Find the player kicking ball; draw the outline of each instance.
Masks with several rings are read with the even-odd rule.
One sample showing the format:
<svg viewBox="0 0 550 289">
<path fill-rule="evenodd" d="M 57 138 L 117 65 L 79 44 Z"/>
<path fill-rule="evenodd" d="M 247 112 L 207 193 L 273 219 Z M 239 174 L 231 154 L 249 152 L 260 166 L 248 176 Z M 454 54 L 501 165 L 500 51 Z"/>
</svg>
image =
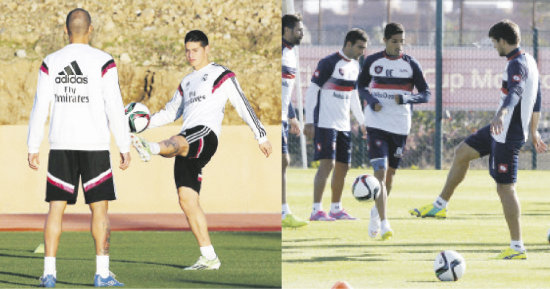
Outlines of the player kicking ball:
<svg viewBox="0 0 550 289">
<path fill-rule="evenodd" d="M 515 188 L 517 177 L 518 158 L 521 147 L 528 139 L 530 129 L 533 144 L 537 152 L 541 153 L 547 150 L 546 144 L 542 141 L 537 129 L 540 116 L 541 102 L 539 75 L 536 63 L 532 56 L 520 50 L 520 28 L 510 20 L 502 20 L 491 27 L 489 34 L 495 48 L 500 56 L 507 58 L 508 62 L 503 76 L 501 100 L 497 111 L 490 124 L 480 129 L 460 143 L 456 149 L 454 159 L 445 184 L 441 193 L 434 203 L 423 207 L 410 210 L 411 214 L 418 217 L 446 218 L 446 207 L 457 186 L 462 182 L 472 160 L 489 155 L 489 168 L 490 174 L 497 184 L 497 192 L 500 198 L 511 239 L 510 247 L 504 250 L 498 255 L 496 259 L 527 259 L 526 250 L 521 237 L 520 214 L 520 205 Z"/>
<path fill-rule="evenodd" d="M 208 61 L 208 56 L 210 49 L 207 36 L 201 31 L 194 30 L 187 33 L 185 37 L 185 48 L 187 60 L 194 70 L 183 79 L 171 100 L 166 104 L 165 108 L 152 116 L 150 121 L 149 128 L 157 127 L 173 122 L 181 117 L 183 118 L 183 125 L 181 133 L 161 142 L 148 142 L 136 135 L 132 135 L 132 144 L 138 152 L 142 160 L 149 161 L 152 155 L 160 155 L 168 158 L 175 157 L 174 174 L 180 204 L 200 248 L 201 255 L 196 263 L 183 270 L 218 270 L 222 264 L 215 252 L 209 236 L 205 214 L 200 206 L 199 197 L 202 180 L 202 169 L 210 160 L 216 151 L 224 113 L 225 104 L 228 98 L 242 119 L 248 124 L 258 141 L 261 152 L 267 157 L 271 154 L 272 148 L 262 124 L 251 107 L 233 73 L 225 67 Z"/>
</svg>

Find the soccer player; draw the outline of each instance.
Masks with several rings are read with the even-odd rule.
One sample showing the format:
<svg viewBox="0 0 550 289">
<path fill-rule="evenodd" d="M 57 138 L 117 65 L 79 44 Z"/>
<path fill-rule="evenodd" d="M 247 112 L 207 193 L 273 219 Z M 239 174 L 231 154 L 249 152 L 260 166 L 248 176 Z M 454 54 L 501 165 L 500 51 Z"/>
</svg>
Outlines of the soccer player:
<svg viewBox="0 0 550 289">
<path fill-rule="evenodd" d="M 79 178 L 81 178 L 85 199 L 92 212 L 91 231 L 95 243 L 96 253 L 96 274 L 93 281 L 96 287 L 123 286 L 109 270 L 110 225 L 108 215 L 108 201 L 117 199 L 111 170 L 109 149 L 110 137 L 109 126 L 114 136 L 121 155 L 120 169 L 125 170 L 130 164 L 129 146 L 130 146 L 129 130 L 125 115 L 119 86 L 117 70 L 114 60 L 109 54 L 88 45 L 93 28 L 90 15 L 86 10 L 78 8 L 73 10 L 67 15 L 65 31 L 68 35 L 70 44 L 46 57 L 40 68 L 36 94 L 29 122 L 28 145 L 28 166 L 36 171 L 39 166 L 39 149 L 43 136 L 44 124 L 51 108 L 49 137 L 50 147 L 47 178 L 46 201 L 50 203 L 44 231 L 45 249 L 44 273 L 40 280 L 40 287 L 55 287 L 56 279 L 56 257 L 62 225 L 62 217 L 67 204 L 75 204 L 78 192 Z"/>
<path fill-rule="evenodd" d="M 259 143 L 259 149 L 267 157 L 271 154 L 272 149 L 264 128 L 242 91 L 234 73 L 225 67 L 208 60 L 210 48 L 207 36 L 202 31 L 194 30 L 187 33 L 184 41 L 187 60 L 194 70 L 183 78 L 172 98 L 166 105 L 164 109 L 151 116 L 149 128 L 158 127 L 173 122 L 181 117 L 183 118 L 183 125 L 180 133 L 160 142 L 149 142 L 135 135 L 131 135 L 132 143 L 144 161 L 149 161 L 152 155 L 160 155 L 168 158 L 175 157 L 174 176 L 180 204 L 200 248 L 201 255 L 195 264 L 184 269 L 187 270 L 218 270 L 221 263 L 215 252 L 210 239 L 205 215 L 199 203 L 199 196 L 202 180 L 202 169 L 210 160 L 217 148 L 225 106 L 228 98 L 241 117 L 250 127 Z"/>
<path fill-rule="evenodd" d="M 297 135 L 300 135 L 300 127 L 296 117 L 294 109 L 291 103 L 291 97 L 295 82 L 295 76 L 297 68 L 297 58 L 294 47 L 295 45 L 299 45 L 303 37 L 303 25 L 299 16 L 289 14 L 282 17 L 282 110 L 282 227 L 290 227 L 295 228 L 307 225 L 307 222 L 293 215 L 286 201 L 286 171 L 290 161 L 287 140 L 290 126 L 290 132 Z"/>
<path fill-rule="evenodd" d="M 460 143 L 456 149 L 452 165 L 441 193 L 434 203 L 409 211 L 413 215 L 419 217 L 425 217 L 446 218 L 446 207 L 456 188 L 463 181 L 471 161 L 489 154 L 489 168 L 490 174 L 497 184 L 497 192 L 500 198 L 511 239 L 510 247 L 502 251 L 496 258 L 501 259 L 526 259 L 526 251 L 521 238 L 520 213 L 520 205 L 515 188 L 517 177 L 518 156 L 521 148 L 528 138 L 529 131 L 531 132 L 532 142 L 537 152 L 541 153 L 548 149 L 537 130 L 540 116 L 541 102 L 539 75 L 537 65 L 533 57 L 520 49 L 520 30 L 516 23 L 509 20 L 502 20 L 491 27 L 488 34 L 492 41 L 494 47 L 500 55 L 508 60 L 503 77 L 499 106 L 490 124 L 480 129 Z"/>
<path fill-rule="evenodd" d="M 360 68 L 357 59 L 364 54 L 369 39 L 365 31 L 356 28 L 349 31 L 345 37 L 343 49 L 320 60 L 306 92 L 306 124 L 303 132 L 310 138 L 314 139 L 315 150 L 314 159 L 320 162 L 314 181 L 314 191 L 313 206 L 310 221 L 357 220 L 343 209 L 341 199 L 344 182 L 351 160 L 350 110 L 361 125 L 361 129 L 364 133 L 364 117 L 360 101 L 355 87 Z M 328 214 L 322 210 L 321 201 L 327 179 L 333 169 L 331 184 L 332 198 L 330 213 Z"/>
<path fill-rule="evenodd" d="M 368 56 L 365 60 L 358 82 L 358 90 L 363 99 L 367 101 L 368 106 L 365 110 L 365 123 L 367 127 L 368 143 L 368 155 L 376 177 L 381 183 L 381 193 L 371 211 L 371 217 L 369 225 L 369 236 L 374 239 L 380 232 L 383 241 L 392 237 L 393 233 L 386 215 L 386 201 L 392 187 L 393 178 L 401 160 L 411 126 L 412 104 L 429 102 L 430 91 L 419 63 L 412 57 L 402 52 L 405 39 L 405 31 L 402 25 L 398 23 L 390 23 L 385 26 L 384 35 L 385 50 Z M 412 93 L 415 86 L 418 94 Z"/>
</svg>

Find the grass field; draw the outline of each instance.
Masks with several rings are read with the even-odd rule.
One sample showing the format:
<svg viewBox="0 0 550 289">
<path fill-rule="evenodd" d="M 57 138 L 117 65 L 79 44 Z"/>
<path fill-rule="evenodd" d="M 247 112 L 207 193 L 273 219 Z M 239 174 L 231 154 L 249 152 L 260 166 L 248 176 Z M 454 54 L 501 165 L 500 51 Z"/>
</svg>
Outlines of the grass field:
<svg viewBox="0 0 550 289">
<path fill-rule="evenodd" d="M 281 288 L 281 251 L 280 232 L 211 232 L 211 237 L 217 253 L 223 263 L 219 271 L 183 271 L 183 268 L 193 264 L 200 254 L 194 238 L 190 232 L 116 232 L 111 234 L 111 256 L 110 269 L 117 275 L 117 279 L 131 288 Z M 32 254 L 33 249 L 42 242 L 42 232 L 0 232 L 0 287 L 38 287 L 38 277 L 43 273 L 43 254 Z M 61 237 L 60 246 L 57 258 L 57 287 L 93 287 L 93 277 L 95 273 L 95 252 L 93 248 L 93 241 L 89 232 L 64 232 Z"/>
<path fill-rule="evenodd" d="M 446 177 L 447 171 L 398 170 L 388 205 L 388 213 L 395 237 L 387 242 L 369 238 L 367 231 L 370 209 L 373 203 L 359 203 L 351 196 L 350 185 L 356 175 L 372 172 L 363 170 L 350 170 L 344 190 L 343 206 L 354 216 L 359 217 L 360 221 L 314 222 L 303 228 L 283 230 L 282 254 L 283 288 L 330 288 L 336 281 L 345 280 L 354 288 L 550 288 L 550 246 L 547 240 L 547 233 L 550 226 L 550 171 L 520 171 L 517 188 L 522 207 L 522 224 L 523 238 L 528 251 L 528 260 L 491 260 L 494 256 L 509 245 L 509 235 L 494 182 L 486 170 L 470 171 L 450 202 L 447 220 L 422 219 L 408 215 L 408 209 L 431 203 L 438 195 Z M 288 186 L 288 201 L 294 214 L 306 218 L 311 211 L 314 170 L 289 169 L 287 178 Z M 433 262 L 438 252 L 445 249 L 456 250 L 465 258 L 467 266 L 465 275 L 456 282 L 439 282 L 433 271 Z M 324 197 L 323 207 L 327 212 L 330 207 L 330 189 L 327 185 Z"/>
</svg>

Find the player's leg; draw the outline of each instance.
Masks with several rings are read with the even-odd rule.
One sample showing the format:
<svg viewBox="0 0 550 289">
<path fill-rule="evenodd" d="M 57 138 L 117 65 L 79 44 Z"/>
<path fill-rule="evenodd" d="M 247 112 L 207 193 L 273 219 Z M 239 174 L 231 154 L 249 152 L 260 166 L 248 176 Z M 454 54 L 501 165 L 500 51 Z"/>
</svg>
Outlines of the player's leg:
<svg viewBox="0 0 550 289">
<path fill-rule="evenodd" d="M 289 227 L 293 228 L 300 227 L 305 225 L 309 222 L 304 221 L 292 214 L 292 213 L 286 199 L 286 174 L 287 168 L 290 162 L 290 157 L 288 151 L 288 145 L 287 141 L 288 135 L 288 123 L 283 121 L 282 126 L 283 130 L 282 133 L 282 227 Z"/>
<path fill-rule="evenodd" d="M 509 230 L 511 242 L 510 247 L 502 251 L 497 257 L 499 259 L 526 259 L 526 251 L 522 240 L 520 220 L 521 213 L 520 204 L 515 188 L 515 183 L 517 179 L 517 173 L 519 153 L 523 143 L 508 143 L 504 144 L 493 141 L 491 153 L 489 159 L 490 173 L 497 184 L 497 191 L 500 198 L 504 214 Z"/>
<path fill-rule="evenodd" d="M 331 183 L 332 198 L 331 201 L 331 208 L 329 216 L 339 220 L 357 220 L 357 218 L 351 216 L 345 211 L 342 205 L 341 199 L 346 176 L 349 169 L 349 164 L 351 161 L 351 136 L 350 132 L 338 132 L 336 147 L 336 160 L 332 176 Z"/>
<path fill-rule="evenodd" d="M 137 151 L 143 161 L 149 161 L 152 155 L 159 155 L 168 158 L 174 157 L 178 155 L 183 156 L 187 156 L 189 148 L 189 144 L 186 138 L 181 134 L 173 136 L 168 139 L 158 142 L 149 142 L 143 138 L 138 136 L 135 134 L 131 134 L 132 144 Z"/>
<path fill-rule="evenodd" d="M 470 162 L 487 154 L 491 151 L 491 145 L 492 139 L 488 125 L 468 137 L 456 147 L 452 165 L 450 169 L 444 186 L 440 194 L 432 204 L 429 204 L 419 208 L 410 209 L 409 213 L 414 216 L 421 217 L 425 217 L 446 218 L 446 206 L 458 185 L 463 181 L 468 170 Z"/>
<path fill-rule="evenodd" d="M 397 168 L 390 167 L 387 168 L 385 179 L 386 178 L 385 184 L 387 197 L 390 195 L 393 183 L 394 176 L 395 176 Z"/>
<path fill-rule="evenodd" d="M 200 205 L 198 192 L 191 188 L 182 186 L 178 188 L 179 203 L 185 215 L 192 232 L 194 235 L 200 248 L 201 256 L 195 264 L 184 269 L 185 270 L 217 270 L 222 265 L 214 250 L 209 235 L 206 217 Z"/>
<path fill-rule="evenodd" d="M 319 160 L 319 166 L 314 179 L 314 187 L 313 206 L 310 221 L 334 221 L 335 219 L 329 216 L 322 208 L 321 202 L 328 177 L 335 165 L 335 154 L 337 131 L 332 129 L 328 129 L 316 127 L 314 140 L 315 148 L 314 160 Z"/>
<path fill-rule="evenodd" d="M 62 232 L 62 218 L 67 204 L 74 204 L 77 198 L 79 177 L 78 174 L 78 161 L 74 151 L 60 150 L 51 150 L 49 154 L 48 169 L 46 189 L 46 201 L 49 202 L 49 212 L 44 227 L 44 242 L 45 246 L 44 273 L 40 280 L 40 286 L 45 287 L 55 287 L 56 279 L 56 256 L 58 248 L 60 236 Z"/>
<path fill-rule="evenodd" d="M 381 130 L 371 128 L 367 128 L 368 139 L 367 140 L 369 149 L 367 153 L 374 171 L 374 176 L 380 181 L 380 193 L 378 197 L 375 201 L 375 205 L 371 208 L 368 232 L 371 238 L 375 238 L 380 232 L 384 240 L 391 238 L 392 234 L 393 234 L 386 216 L 386 204 L 387 200 L 386 181 L 386 174 L 388 167 L 389 144 L 388 139 L 388 133 Z"/>
<path fill-rule="evenodd" d="M 108 215 L 108 201 L 116 200 L 116 196 L 110 160 L 110 155 L 109 151 L 79 151 L 79 158 L 83 190 L 85 197 L 85 201 L 89 206 L 92 215 L 91 222 L 91 233 L 94 240 L 96 253 L 96 272 L 94 276 L 94 286 L 98 287 L 123 286 L 109 270 L 110 240 L 110 223 Z"/>
<path fill-rule="evenodd" d="M 55 287 L 56 279 L 56 256 L 60 238 L 62 231 L 62 219 L 67 202 L 65 201 L 50 201 L 49 206 L 49 211 L 45 222 L 44 229 L 45 258 L 44 259 L 44 272 L 40 279 L 40 287 Z"/>
</svg>

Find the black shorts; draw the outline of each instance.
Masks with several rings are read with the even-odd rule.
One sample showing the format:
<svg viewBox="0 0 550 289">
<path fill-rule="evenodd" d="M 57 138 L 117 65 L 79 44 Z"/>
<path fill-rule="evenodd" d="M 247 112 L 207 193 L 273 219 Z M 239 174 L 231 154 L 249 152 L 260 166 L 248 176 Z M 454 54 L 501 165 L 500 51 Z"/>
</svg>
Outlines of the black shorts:
<svg viewBox="0 0 550 289">
<path fill-rule="evenodd" d="M 188 187 L 200 193 L 202 178 L 202 168 L 206 165 L 217 150 L 218 140 L 216 135 L 210 128 L 203 126 L 197 126 L 183 131 L 180 135 L 184 136 L 189 144 L 189 149 L 187 157 L 177 156 L 176 155 L 174 167 L 174 175 L 176 187 Z"/>
<path fill-rule="evenodd" d="M 116 200 L 116 195 L 110 161 L 110 156 L 109 151 L 91 151 L 69 150 L 50 150 L 49 157 L 46 192 L 46 201 L 67 201 L 68 204 L 75 204 L 77 199 L 79 178 L 82 180 L 82 185 L 85 197 L 86 204 L 107 200 Z"/>
</svg>

